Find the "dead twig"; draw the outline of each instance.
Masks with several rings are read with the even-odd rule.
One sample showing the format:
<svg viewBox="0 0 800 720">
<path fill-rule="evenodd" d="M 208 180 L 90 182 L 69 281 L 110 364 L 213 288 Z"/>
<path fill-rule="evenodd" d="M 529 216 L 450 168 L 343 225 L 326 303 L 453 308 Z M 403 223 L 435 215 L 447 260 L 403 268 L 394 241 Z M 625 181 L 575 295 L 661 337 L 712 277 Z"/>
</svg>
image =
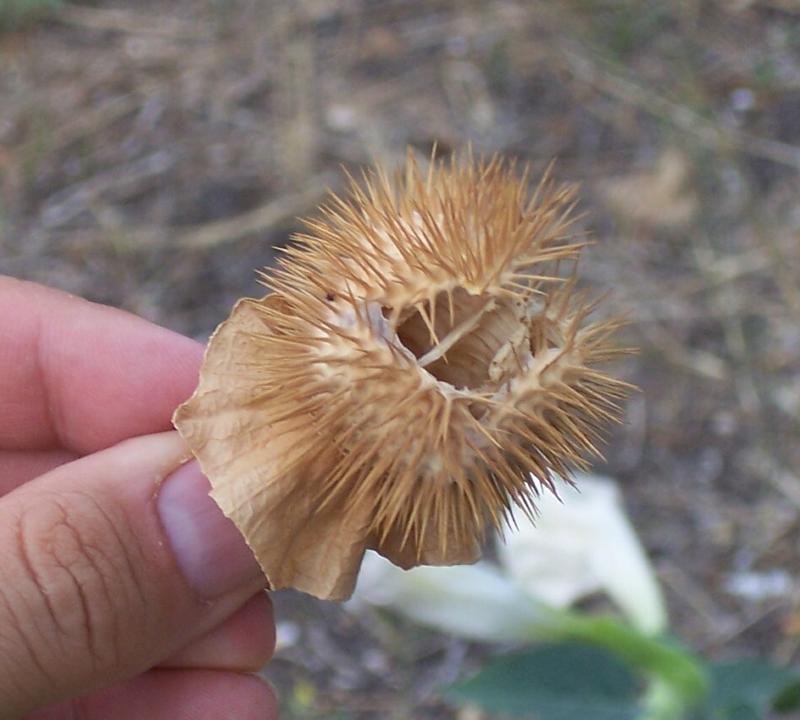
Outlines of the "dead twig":
<svg viewBox="0 0 800 720">
<path fill-rule="evenodd" d="M 208 36 L 208 26 L 172 17 L 161 15 L 156 17 L 148 16 L 128 10 L 88 7 L 70 4 L 65 4 L 54 16 L 55 20 L 70 25 L 98 31 L 115 32 L 130 34 L 145 34 L 156 35 L 176 40 L 197 40 Z"/>
<path fill-rule="evenodd" d="M 717 634 L 720 630 L 720 619 L 723 614 L 711 595 L 694 579 L 687 574 L 682 568 L 671 562 L 663 562 L 659 568 L 659 577 L 669 589 L 685 602 L 712 629 L 712 633 Z"/>
<path fill-rule="evenodd" d="M 44 201 L 40 217 L 43 227 L 50 231 L 63 227 L 89 208 L 90 204 L 102 196 L 130 193 L 150 182 L 155 177 L 162 175 L 171 169 L 176 161 L 175 154 L 165 151 L 158 151 L 137 160 L 110 168 L 59 190 Z"/>
<path fill-rule="evenodd" d="M 657 326 L 651 326 L 643 324 L 637 324 L 638 328 L 651 345 L 660 352 L 663 359 L 674 366 L 697 376 L 721 382 L 727 381 L 731 378 L 727 362 L 718 356 L 708 351 L 684 347 L 669 334 L 664 332 Z"/>
<path fill-rule="evenodd" d="M 135 252 L 162 244 L 190 249 L 204 249 L 235 241 L 252 234 L 267 232 L 276 226 L 306 213 L 320 202 L 333 186 L 333 176 L 324 174 L 311 179 L 303 190 L 279 196 L 254 209 L 232 217 L 216 221 L 178 228 L 155 226 L 132 226 L 120 224 L 112 211 L 109 222 L 102 222 L 103 217 L 98 218 L 97 208 L 92 206 L 99 196 L 94 182 L 88 187 L 82 186 L 57 206 L 48 209 L 45 220 L 50 232 L 57 233 L 59 244 L 64 247 L 72 245 L 100 244 L 114 234 L 116 246 L 125 253 Z M 77 230 L 59 230 L 82 211 L 91 211 L 102 226 Z M 145 175 L 139 174 L 135 180 L 145 179 Z"/>
<path fill-rule="evenodd" d="M 140 106 L 142 99 L 134 94 L 110 97 L 95 107 L 84 110 L 58 127 L 48 142 L 47 152 L 52 154 L 80 139 L 94 134 L 120 120 L 136 110 Z M 32 148 L 40 141 L 36 138 L 26 142 L 21 149 L 21 154 L 32 152 Z"/>
<path fill-rule="evenodd" d="M 719 120 L 708 120 L 691 108 L 668 99 L 644 88 L 622 75 L 601 58 L 595 57 L 589 58 L 574 49 L 562 46 L 557 46 L 564 68 L 575 78 L 623 102 L 641 109 L 654 116 L 665 118 L 677 127 L 694 135 L 703 143 L 715 149 L 731 147 L 751 155 L 800 170 L 800 147 L 767 138 L 759 137 L 738 129 L 724 126 Z"/>
<path fill-rule="evenodd" d="M 728 314 L 720 318 L 724 341 L 730 358 L 734 360 L 732 367 L 736 369 L 733 374 L 734 384 L 740 407 L 747 414 L 755 413 L 762 417 L 764 410 L 764 404 L 761 399 L 752 366 L 751 350 L 748 345 L 740 314 Z M 691 247 L 700 276 L 710 279 L 714 276 L 708 271 L 717 261 L 715 252 L 708 238 L 700 232 L 696 244 Z M 721 311 L 737 302 L 735 288 L 729 284 L 723 284 L 716 287 L 710 299 L 711 307 Z"/>
<path fill-rule="evenodd" d="M 233 217 L 188 228 L 179 233 L 173 242 L 179 246 L 194 249 L 208 248 L 236 240 L 248 235 L 263 231 L 292 217 L 302 214 L 319 203 L 329 189 L 331 178 L 326 175 L 321 175 L 306 182 L 305 186 L 302 190 L 277 197 L 255 209 Z"/>
</svg>

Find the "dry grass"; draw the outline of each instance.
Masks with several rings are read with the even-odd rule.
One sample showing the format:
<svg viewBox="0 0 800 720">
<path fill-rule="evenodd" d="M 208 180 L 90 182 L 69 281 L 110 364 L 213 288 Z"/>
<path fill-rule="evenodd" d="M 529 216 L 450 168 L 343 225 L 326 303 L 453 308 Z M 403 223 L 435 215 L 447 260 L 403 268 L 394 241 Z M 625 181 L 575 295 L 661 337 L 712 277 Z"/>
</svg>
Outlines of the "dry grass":
<svg viewBox="0 0 800 720">
<path fill-rule="evenodd" d="M 390 163 L 410 144 L 426 154 L 435 141 L 444 153 L 470 142 L 478 151 L 500 151 L 541 168 L 555 156 L 559 178 L 582 181 L 586 226 L 598 240 L 581 270 L 593 286 L 614 288 L 610 309 L 633 309 L 629 340 L 642 350 L 626 367 L 628 378 L 644 390 L 630 402 L 627 423 L 612 440 L 606 472 L 618 477 L 666 588 L 676 629 L 696 647 L 713 653 L 760 652 L 779 660 L 800 660 L 800 442 L 800 81 L 800 6 L 793 2 L 517 2 L 306 0 L 302 2 L 145 1 L 68 7 L 52 22 L 0 38 L 0 269 L 119 305 L 194 336 L 205 337 L 239 295 L 257 293 L 252 269 L 272 262 L 272 248 L 297 227 L 294 216 L 312 212 L 325 186 L 339 183 L 338 164 L 354 169 L 374 157 Z M 340 610 L 293 597 L 278 599 L 286 644 L 270 670 L 285 699 L 286 717 L 450 717 L 436 701 L 436 687 L 473 664 L 481 650 L 372 617 L 350 618 Z M 787 578 L 792 589 L 756 597 L 746 592 L 769 572 Z"/>
</svg>

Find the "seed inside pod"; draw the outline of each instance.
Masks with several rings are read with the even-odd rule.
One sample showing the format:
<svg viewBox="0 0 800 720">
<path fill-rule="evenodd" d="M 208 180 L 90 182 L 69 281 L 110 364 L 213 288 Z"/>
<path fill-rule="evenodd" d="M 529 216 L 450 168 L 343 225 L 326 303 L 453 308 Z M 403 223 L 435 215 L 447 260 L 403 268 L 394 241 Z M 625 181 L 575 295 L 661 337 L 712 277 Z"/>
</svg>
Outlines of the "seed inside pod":
<svg viewBox="0 0 800 720">
<path fill-rule="evenodd" d="M 618 403 L 629 386 L 594 367 L 619 353 L 609 340 L 619 321 L 591 322 L 592 303 L 575 290 L 575 278 L 562 269 L 577 258 L 584 244 L 570 239 L 570 215 L 575 189 L 543 180 L 531 195 L 526 176 L 498 159 L 476 163 L 469 157 L 447 163 L 433 161 L 423 174 L 411 156 L 394 179 L 380 170 L 351 185 L 347 198 L 334 197 L 263 281 L 272 292 L 261 300 L 243 300 L 211 338 L 196 394 L 176 411 L 175 422 L 211 480 L 213 497 L 245 535 L 273 587 L 295 587 L 321 597 L 339 599 L 351 594 L 364 550 L 371 547 L 401 566 L 473 562 L 488 529 L 497 528 L 515 504 L 532 513 L 541 488 L 552 488 L 552 477 L 586 465 L 585 454 L 596 454 L 600 428 L 618 415 Z"/>
</svg>

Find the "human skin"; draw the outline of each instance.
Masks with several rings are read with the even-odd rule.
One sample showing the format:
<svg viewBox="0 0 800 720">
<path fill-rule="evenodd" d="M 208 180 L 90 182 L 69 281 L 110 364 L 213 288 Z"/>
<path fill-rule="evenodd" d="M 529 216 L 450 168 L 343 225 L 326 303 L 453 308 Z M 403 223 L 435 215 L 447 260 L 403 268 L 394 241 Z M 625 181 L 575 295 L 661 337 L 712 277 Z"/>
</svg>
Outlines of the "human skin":
<svg viewBox="0 0 800 720">
<path fill-rule="evenodd" d="M 268 662 L 274 647 L 274 622 L 263 576 L 237 530 L 208 498 L 208 483 L 169 422 L 173 409 L 193 391 L 203 351 L 199 344 L 129 314 L 30 283 L 0 276 L 0 719 L 80 720 L 180 720 L 276 718 L 275 700 L 267 685 L 251 674 Z"/>
</svg>

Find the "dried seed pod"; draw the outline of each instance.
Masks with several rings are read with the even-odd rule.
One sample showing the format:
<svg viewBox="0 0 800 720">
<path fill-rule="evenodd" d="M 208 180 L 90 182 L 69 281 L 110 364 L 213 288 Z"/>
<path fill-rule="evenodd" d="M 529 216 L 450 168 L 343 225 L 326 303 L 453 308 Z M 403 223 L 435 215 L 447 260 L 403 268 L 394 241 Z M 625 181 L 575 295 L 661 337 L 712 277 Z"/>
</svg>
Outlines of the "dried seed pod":
<svg viewBox="0 0 800 720">
<path fill-rule="evenodd" d="M 424 173 L 410 155 L 404 169 L 391 179 L 381 169 L 352 184 L 347 198 L 334 197 L 263 281 L 273 292 L 261 300 L 242 300 L 211 338 L 196 394 L 176 411 L 174 420 L 211 480 L 213 498 L 246 536 L 273 588 L 294 587 L 323 598 L 343 599 L 351 594 L 365 548 L 373 548 L 400 566 L 473 562 L 488 529 L 497 528 L 515 503 L 532 513 L 541 487 L 552 488 L 552 477 L 586 465 L 583 455 L 597 453 L 598 428 L 618 415 L 617 403 L 629 387 L 593 366 L 619 353 L 608 341 L 619 321 L 588 322 L 592 306 L 558 270 L 564 262 L 576 259 L 584 243 L 571 241 L 570 228 L 574 189 L 543 180 L 531 196 L 527 179 L 501 160 L 433 162 Z"/>
</svg>

